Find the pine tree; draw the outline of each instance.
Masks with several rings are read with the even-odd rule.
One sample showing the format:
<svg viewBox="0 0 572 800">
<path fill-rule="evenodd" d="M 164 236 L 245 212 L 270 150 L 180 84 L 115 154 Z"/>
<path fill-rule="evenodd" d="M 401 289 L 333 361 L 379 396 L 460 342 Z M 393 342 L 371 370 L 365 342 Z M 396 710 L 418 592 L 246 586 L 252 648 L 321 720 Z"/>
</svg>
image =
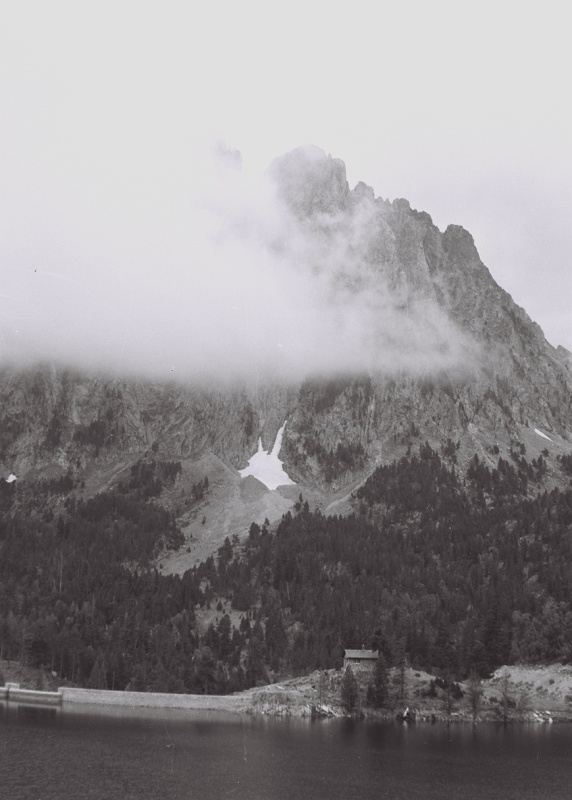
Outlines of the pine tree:
<svg viewBox="0 0 572 800">
<path fill-rule="evenodd" d="M 374 668 L 372 681 L 368 688 L 368 701 L 371 706 L 375 708 L 382 708 L 386 703 L 388 696 L 388 675 L 384 654 L 380 652 Z"/>
<path fill-rule="evenodd" d="M 482 682 L 476 670 L 472 670 L 467 686 L 467 696 L 471 710 L 473 722 L 476 722 L 481 707 L 483 691 Z"/>
<path fill-rule="evenodd" d="M 515 706 L 515 702 L 512 696 L 512 689 L 510 681 L 510 673 L 505 669 L 501 676 L 499 687 L 501 698 L 501 705 L 503 721 L 505 723 L 509 720 L 510 716 L 509 708 L 513 708 Z"/>
<path fill-rule="evenodd" d="M 341 684 L 341 702 L 344 709 L 347 713 L 353 713 L 358 710 L 359 700 L 359 688 L 354 674 L 350 666 L 348 665 L 343 676 Z"/>
</svg>

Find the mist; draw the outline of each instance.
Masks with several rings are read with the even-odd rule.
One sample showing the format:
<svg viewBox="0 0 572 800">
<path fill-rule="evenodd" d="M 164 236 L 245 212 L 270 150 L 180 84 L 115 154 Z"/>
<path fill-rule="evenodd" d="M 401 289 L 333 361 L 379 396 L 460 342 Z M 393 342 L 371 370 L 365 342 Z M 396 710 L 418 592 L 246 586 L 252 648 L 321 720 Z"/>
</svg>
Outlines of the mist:
<svg viewBox="0 0 572 800">
<path fill-rule="evenodd" d="M 280 198 L 272 171 L 258 175 L 244 168 L 239 152 L 219 143 L 198 148 L 176 172 L 139 174 L 128 168 L 121 177 L 99 174 L 92 184 L 83 173 L 81 182 L 54 174 L 46 175 L 38 190 L 38 175 L 32 203 L 25 191 L 3 207 L 2 257 L 5 278 L 1 291 L 0 347 L 2 361 L 24 365 L 47 360 L 85 370 L 180 381 L 271 376 L 293 380 L 312 374 L 372 371 L 424 371 L 459 366 L 475 355 L 475 346 L 452 323 L 429 295 L 409 296 L 366 259 L 370 237 L 377 232 L 373 202 L 367 195 L 348 214 L 334 211 L 306 219 L 297 214 Z"/>
<path fill-rule="evenodd" d="M 367 229 L 367 204 L 343 226 L 341 264 L 333 220 L 322 219 L 316 230 L 308 230 L 278 202 L 274 186 L 262 176 L 273 158 L 310 140 L 345 160 L 352 186 L 362 179 L 386 197 L 407 197 L 415 208 L 426 210 L 443 230 L 451 222 L 469 228 L 492 275 L 543 327 L 552 342 L 572 348 L 570 337 L 570 117 L 566 102 L 569 51 L 558 13 L 518 14 L 497 6 L 452 13 L 449 4 L 393 4 L 384 11 L 384 25 L 378 25 L 372 6 L 348 10 L 304 4 L 280 14 L 261 3 L 135 5 L 118 1 L 88 6 L 57 0 L 50 3 L 9 3 L 0 28 L 0 360 L 23 364 L 46 358 L 121 374 L 195 378 L 201 372 L 253 374 L 270 364 L 276 372 L 378 367 L 387 370 L 457 363 L 460 352 L 469 347 L 431 299 L 404 297 L 395 280 L 385 286 L 371 274 L 357 241 Z M 242 167 L 238 153 L 208 144 L 224 138 L 244 153 Z"/>
</svg>

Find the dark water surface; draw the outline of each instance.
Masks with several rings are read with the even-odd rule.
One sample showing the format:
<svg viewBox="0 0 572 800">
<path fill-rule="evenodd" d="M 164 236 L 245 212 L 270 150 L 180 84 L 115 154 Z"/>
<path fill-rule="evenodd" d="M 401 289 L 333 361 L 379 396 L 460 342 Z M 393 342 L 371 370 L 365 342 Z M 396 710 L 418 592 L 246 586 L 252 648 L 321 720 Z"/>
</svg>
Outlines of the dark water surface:
<svg viewBox="0 0 572 800">
<path fill-rule="evenodd" d="M 572 796 L 572 725 L 468 726 L 420 725 L 408 728 L 398 724 L 343 720 L 295 720 L 245 717 L 208 712 L 138 710 L 133 712 L 67 711 L 0 705 L 0 797 L 4 800 L 74 800 L 89 798 L 112 800 L 131 798 L 206 800 L 217 798 L 275 800 L 396 798 L 442 800 L 450 798 L 500 800 L 569 800 Z"/>
</svg>

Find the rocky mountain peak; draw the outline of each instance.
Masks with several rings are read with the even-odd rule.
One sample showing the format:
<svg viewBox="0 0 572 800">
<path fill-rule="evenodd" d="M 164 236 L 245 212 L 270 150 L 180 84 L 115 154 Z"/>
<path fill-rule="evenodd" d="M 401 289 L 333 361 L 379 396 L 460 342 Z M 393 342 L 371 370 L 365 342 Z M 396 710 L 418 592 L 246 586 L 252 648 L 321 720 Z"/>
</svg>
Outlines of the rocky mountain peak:
<svg viewBox="0 0 572 800">
<path fill-rule="evenodd" d="M 353 193 L 354 198 L 358 200 L 365 199 L 371 201 L 375 201 L 375 195 L 373 187 L 368 185 L 362 181 L 359 181 L 354 188 Z"/>
<path fill-rule="evenodd" d="M 349 193 L 349 187 L 346 177 L 346 168 L 343 161 L 333 157 L 314 145 L 307 145 L 296 149 L 275 160 L 269 168 L 269 174 L 276 183 L 279 195 L 291 210 L 300 218 L 311 216 L 317 213 L 325 213 L 330 214 L 347 208 Z"/>
</svg>

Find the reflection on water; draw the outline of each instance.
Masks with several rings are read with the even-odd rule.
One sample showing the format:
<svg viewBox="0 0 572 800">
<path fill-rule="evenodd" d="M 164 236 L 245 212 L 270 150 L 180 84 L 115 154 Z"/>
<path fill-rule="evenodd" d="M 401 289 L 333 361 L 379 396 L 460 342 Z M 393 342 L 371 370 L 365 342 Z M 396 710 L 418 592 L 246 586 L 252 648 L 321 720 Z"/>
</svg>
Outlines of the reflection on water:
<svg viewBox="0 0 572 800">
<path fill-rule="evenodd" d="M 2 701 L 0 704 L 0 721 L 4 722 L 18 720 L 39 726 L 43 724 L 48 725 L 55 723 L 62 712 L 61 707 L 49 706 L 41 706 L 22 704 L 9 703 Z"/>
<path fill-rule="evenodd" d="M 82 798 L 154 798 L 201 798 L 250 798 L 270 800 L 332 798 L 415 798 L 447 800 L 454 797 L 528 800 L 569 798 L 572 775 L 572 725 L 541 726 L 414 726 L 346 720 L 310 720 L 244 717 L 216 712 L 192 712 L 181 710 L 138 709 L 129 713 L 117 708 L 44 709 L 0 706 L 0 787 L 9 800 L 64 800 Z"/>
</svg>

